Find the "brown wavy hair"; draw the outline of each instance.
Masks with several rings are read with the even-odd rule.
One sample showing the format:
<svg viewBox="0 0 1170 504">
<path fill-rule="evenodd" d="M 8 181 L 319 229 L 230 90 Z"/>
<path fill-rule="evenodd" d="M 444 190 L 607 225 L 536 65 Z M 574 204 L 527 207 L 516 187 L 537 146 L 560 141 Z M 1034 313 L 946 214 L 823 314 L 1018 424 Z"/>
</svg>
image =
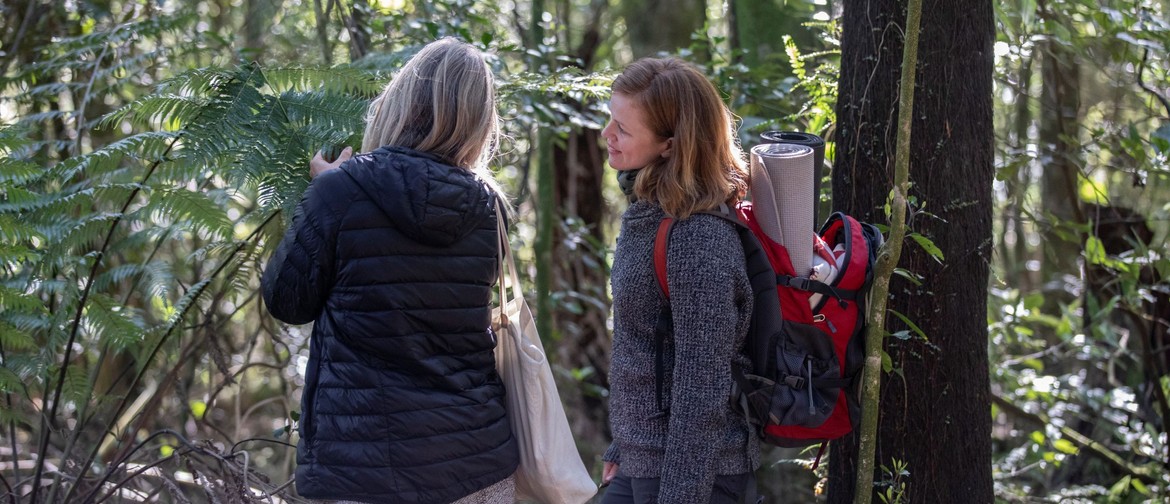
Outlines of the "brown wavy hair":
<svg viewBox="0 0 1170 504">
<path fill-rule="evenodd" d="M 734 205 L 743 199 L 747 191 L 749 174 L 735 130 L 733 116 L 722 100 L 719 92 L 695 66 L 676 58 L 642 58 L 629 65 L 613 82 L 612 91 L 632 98 L 645 114 L 649 129 L 663 138 L 673 138 L 669 157 L 660 157 L 639 171 L 633 193 L 640 199 L 657 202 L 666 213 L 678 219 L 684 219 L 696 212 L 714 209 L 723 203 Z"/>
</svg>

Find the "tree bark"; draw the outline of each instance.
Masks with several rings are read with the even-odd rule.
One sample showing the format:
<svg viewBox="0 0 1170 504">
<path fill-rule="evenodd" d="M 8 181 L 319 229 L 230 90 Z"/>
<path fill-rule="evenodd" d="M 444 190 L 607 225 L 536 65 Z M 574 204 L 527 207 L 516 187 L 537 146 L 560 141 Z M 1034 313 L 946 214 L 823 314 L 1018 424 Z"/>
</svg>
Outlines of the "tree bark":
<svg viewBox="0 0 1170 504">
<path fill-rule="evenodd" d="M 691 46 L 691 34 L 703 27 L 706 21 L 707 2 L 703 0 L 642 0 L 622 3 L 625 8 L 623 13 L 628 32 L 629 43 L 635 58 L 653 56 L 661 51 L 670 52 Z"/>
<path fill-rule="evenodd" d="M 1044 222 L 1041 227 L 1043 257 L 1040 281 L 1046 283 L 1046 301 L 1041 309 L 1047 314 L 1059 316 L 1059 305 L 1075 298 L 1064 286 L 1063 278 L 1067 275 L 1080 277 L 1079 260 L 1085 237 L 1076 227 L 1086 221 L 1079 200 L 1079 181 L 1080 159 L 1077 140 L 1079 121 L 1079 74 L 1072 51 L 1063 42 L 1050 37 L 1036 45 L 1041 59 L 1042 90 L 1040 106 L 1039 144 L 1042 169 L 1041 190 Z M 1054 22 L 1060 22 L 1052 12 L 1042 3 L 1039 15 Z"/>
<path fill-rule="evenodd" d="M 764 63 L 769 57 L 785 59 L 785 48 L 782 37 L 786 35 L 792 37 L 797 46 L 803 48 L 817 46 L 817 34 L 802 25 L 810 19 L 817 8 L 812 2 L 792 2 L 781 0 L 734 0 L 728 2 L 729 8 L 734 7 L 734 23 L 730 28 L 730 39 L 733 48 L 741 48 L 747 51 L 742 62 L 751 67 Z"/>
<path fill-rule="evenodd" d="M 571 426 L 587 462 L 603 453 L 610 440 L 608 425 L 608 402 L 601 392 L 607 387 L 611 342 L 607 321 L 611 303 L 608 296 L 608 273 L 603 225 L 607 220 L 607 208 L 601 195 L 606 175 L 600 130 L 574 126 L 563 140 L 552 144 L 552 160 L 555 190 L 553 204 L 562 225 L 553 230 L 552 273 L 554 290 L 563 295 L 554 312 L 561 339 L 557 347 L 558 360 L 565 368 L 578 370 L 591 369 L 592 373 L 582 375 L 580 382 L 562 390 L 562 397 L 570 410 Z M 566 40 L 565 44 L 585 71 L 590 71 L 602 39 L 602 20 L 607 3 L 593 0 L 590 9 L 581 18 L 583 24 L 580 30 L 564 30 L 581 33 L 580 41 Z M 577 104 L 577 113 L 586 113 L 585 106 Z"/>
<path fill-rule="evenodd" d="M 891 282 L 889 306 L 918 324 L 929 338 L 887 339 L 886 350 L 898 372 L 883 376 L 876 463 L 889 466 L 892 459 L 907 461 L 909 502 L 949 502 L 962 495 L 965 502 L 993 502 L 991 467 L 991 426 L 986 313 L 992 226 L 993 139 L 992 90 L 994 11 L 988 0 L 959 0 L 952 2 L 931 2 L 924 8 L 910 152 L 910 196 L 939 218 L 910 214 L 910 229 L 928 237 L 945 253 L 942 265 L 918 246 L 905 247 L 900 266 L 924 277 L 920 288 L 897 277 Z M 839 85 L 837 154 L 833 175 L 834 208 L 871 222 L 885 222 L 882 210 L 893 182 L 893 153 L 905 3 L 893 0 L 851 1 L 844 3 L 841 75 Z M 829 481 L 829 503 L 851 502 L 856 461 L 855 438 L 851 436 L 833 445 Z M 904 328 L 892 323 L 886 329 L 893 333 Z"/>
</svg>

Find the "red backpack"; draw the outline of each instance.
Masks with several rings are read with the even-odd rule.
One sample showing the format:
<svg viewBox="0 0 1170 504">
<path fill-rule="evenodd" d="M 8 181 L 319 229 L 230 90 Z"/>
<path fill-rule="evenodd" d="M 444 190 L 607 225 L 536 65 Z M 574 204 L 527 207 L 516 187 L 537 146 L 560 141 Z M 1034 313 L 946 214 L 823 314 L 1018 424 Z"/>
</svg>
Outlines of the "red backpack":
<svg viewBox="0 0 1170 504">
<path fill-rule="evenodd" d="M 752 318 L 744 349 L 751 362 L 750 369 L 732 369 L 737 389 L 731 397 L 744 412 L 764 442 L 787 448 L 823 444 L 849 433 L 859 423 L 858 380 L 863 365 L 866 300 L 871 285 L 873 265 L 883 237 L 876 227 L 839 212 L 831 215 L 818 234 L 810 232 L 809 239 L 814 241 L 814 254 L 837 269 L 831 281 L 825 282 L 796 274 L 785 247 L 773 241 L 761 229 L 752 212 L 751 202 L 741 203 L 733 212 L 725 206 L 719 211 L 706 212 L 734 223 L 740 236 L 754 299 Z M 668 217 L 660 222 L 654 250 L 655 271 L 663 296 L 669 300 L 666 278 L 668 241 L 674 220 Z M 665 411 L 662 405 L 663 345 L 671 326 L 669 302 L 659 315 L 656 333 L 656 383 L 659 411 Z"/>
</svg>

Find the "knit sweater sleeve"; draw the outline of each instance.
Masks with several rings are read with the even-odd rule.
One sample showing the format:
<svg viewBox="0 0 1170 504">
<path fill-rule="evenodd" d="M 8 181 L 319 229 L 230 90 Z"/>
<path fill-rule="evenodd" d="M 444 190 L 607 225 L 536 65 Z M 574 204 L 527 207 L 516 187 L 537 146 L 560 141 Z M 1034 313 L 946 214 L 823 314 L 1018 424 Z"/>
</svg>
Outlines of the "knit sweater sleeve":
<svg viewBox="0 0 1170 504">
<path fill-rule="evenodd" d="M 659 504 L 709 502 L 716 474 L 715 463 L 722 425 L 727 422 L 728 400 L 731 387 L 731 364 L 736 350 L 739 300 L 743 295 L 742 287 L 748 284 L 741 245 L 736 232 L 729 224 L 713 217 L 700 215 L 676 223 L 669 246 L 667 275 L 673 324 L 675 352 L 668 432 L 661 475 Z"/>
</svg>

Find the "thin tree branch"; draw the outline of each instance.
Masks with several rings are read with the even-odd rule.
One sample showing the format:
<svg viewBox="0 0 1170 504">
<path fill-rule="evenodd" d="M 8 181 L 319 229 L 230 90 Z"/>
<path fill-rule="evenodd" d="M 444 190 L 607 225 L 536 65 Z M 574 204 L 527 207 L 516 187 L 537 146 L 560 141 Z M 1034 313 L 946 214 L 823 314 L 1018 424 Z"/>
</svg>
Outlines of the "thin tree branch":
<svg viewBox="0 0 1170 504">
<path fill-rule="evenodd" d="M 860 443 L 854 497 L 855 504 L 868 504 L 872 501 L 881 376 L 881 356 L 890 280 L 900 258 L 906 230 L 907 197 L 909 187 L 910 142 L 911 138 L 919 37 L 923 0 L 909 0 L 907 14 L 901 70 L 901 84 L 899 92 L 897 146 L 895 160 L 895 176 L 891 209 L 889 240 L 880 248 L 875 266 L 872 297 L 874 306 L 869 307 L 865 363 L 862 379 L 862 399 L 863 405 L 859 439 Z"/>
<path fill-rule="evenodd" d="M 203 283 L 197 288 L 201 291 L 210 285 L 210 280 L 215 278 L 231 263 L 230 259 L 246 247 L 281 211 L 274 211 L 247 237 L 240 241 L 239 245 L 212 271 L 208 278 L 208 282 Z M 163 345 L 192 307 L 198 303 L 190 302 L 175 318 L 175 323 L 171 324 L 148 355 L 144 362 L 149 362 L 153 360 Z M 95 458 L 100 447 L 101 443 L 96 443 L 94 448 L 85 464 L 81 465 L 81 471 L 78 477 L 79 482 L 85 474 Z M 120 402 L 113 415 L 111 421 L 116 422 L 118 416 L 122 414 L 128 404 L 130 396 L 126 394 Z M 137 386 L 149 368 L 148 366 L 143 366 L 136 375 L 129 388 L 132 389 Z M 109 423 L 104 431 L 109 432 L 114 426 Z M 66 502 L 76 487 L 75 485 L 66 496 Z"/>
<path fill-rule="evenodd" d="M 160 158 L 152 164 L 140 183 L 136 185 L 111 224 L 103 242 L 94 258 L 74 315 L 62 362 L 53 393 L 51 406 L 46 416 L 42 414 L 40 428 L 40 440 L 34 474 L 34 487 L 29 501 L 36 504 L 40 486 L 36 484 L 43 472 L 46 451 L 51 435 L 51 425 L 56 416 L 59 405 L 67 370 L 71 362 L 73 346 L 76 341 L 85 307 L 99 267 L 108 248 L 113 241 L 113 236 L 125 214 L 149 179 L 178 142 L 182 135 L 176 135 Z"/>
<path fill-rule="evenodd" d="M 1126 461 L 1107 447 L 1067 426 L 1060 426 L 1059 431 L 1063 437 L 1071 442 L 1097 456 L 1117 469 L 1128 475 L 1148 483 L 1157 482 L 1160 478 L 1148 468 L 1134 465 Z M 1007 399 L 992 392 L 993 402 L 1003 410 L 1013 416 L 1041 426 L 1053 426 L 1051 419 L 1046 415 L 1027 412 Z"/>
<path fill-rule="evenodd" d="M 20 47 L 28 27 L 34 16 L 33 10 L 37 3 L 37 0 L 28 0 L 26 11 L 18 30 L 11 43 L 7 45 L 8 49 L 8 54 L 12 55 L 11 59 L 5 58 L 0 66 L 3 71 L 2 73 L 6 74 L 7 70 L 11 63 L 17 59 Z"/>
<path fill-rule="evenodd" d="M 1147 65 L 1150 51 L 1149 48 L 1145 48 L 1143 52 L 1143 57 L 1137 73 L 1137 82 L 1141 88 L 1154 96 L 1162 105 L 1166 110 L 1168 117 L 1170 117 L 1170 100 L 1163 96 L 1156 90 L 1146 84 L 1143 80 L 1143 74 Z"/>
</svg>

